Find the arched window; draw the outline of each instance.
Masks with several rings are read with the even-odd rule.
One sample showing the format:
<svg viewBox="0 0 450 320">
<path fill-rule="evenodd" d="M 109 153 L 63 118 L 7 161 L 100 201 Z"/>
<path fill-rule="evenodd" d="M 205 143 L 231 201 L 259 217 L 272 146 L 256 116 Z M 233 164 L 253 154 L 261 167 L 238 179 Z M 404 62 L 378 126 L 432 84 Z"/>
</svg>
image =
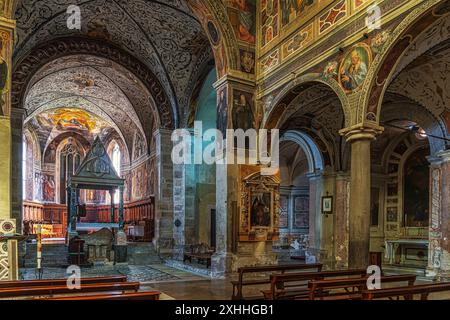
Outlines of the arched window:
<svg viewBox="0 0 450 320">
<path fill-rule="evenodd" d="M 78 147 L 74 140 L 70 138 L 67 144 L 63 148 L 60 154 L 60 194 L 61 204 L 66 204 L 66 185 L 70 177 L 73 176 L 80 165 L 82 160 L 82 156 Z"/>
</svg>

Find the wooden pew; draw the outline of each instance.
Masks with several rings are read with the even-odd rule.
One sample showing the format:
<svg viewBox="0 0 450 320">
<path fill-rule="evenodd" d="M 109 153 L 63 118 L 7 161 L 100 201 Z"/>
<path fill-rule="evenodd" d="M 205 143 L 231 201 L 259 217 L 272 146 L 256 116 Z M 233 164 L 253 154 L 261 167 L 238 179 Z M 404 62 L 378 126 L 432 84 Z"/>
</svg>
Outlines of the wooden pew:
<svg viewBox="0 0 450 320">
<path fill-rule="evenodd" d="M 121 283 L 111 283 L 89 284 L 82 284 L 80 289 L 70 289 L 67 285 L 61 286 L 53 286 L 31 287 L 20 287 L 0 289 L 0 298 L 8 298 L 30 296 L 49 296 L 57 294 L 93 293 L 98 292 L 114 292 L 119 291 L 123 292 L 128 291 L 138 291 L 140 286 L 140 282 L 125 282 Z"/>
<path fill-rule="evenodd" d="M 67 279 L 46 279 L 44 280 L 37 280 L 15 281 L 8 281 L 0 282 L 0 289 L 10 288 L 25 287 L 34 287 L 57 286 L 63 286 L 67 284 Z M 119 283 L 128 281 L 126 276 L 112 276 L 110 277 L 104 277 L 82 278 L 80 280 L 81 284 L 90 284 L 111 283 Z"/>
<path fill-rule="evenodd" d="M 362 292 L 367 289 L 367 284 L 368 276 L 354 279 L 335 279 L 313 280 L 308 283 L 309 291 L 309 300 L 316 300 L 317 298 L 321 300 L 361 300 L 363 297 Z M 416 280 L 416 275 L 396 275 L 392 276 L 385 276 L 381 277 L 381 283 L 396 283 L 407 282 L 409 286 L 413 286 Z M 332 293 L 333 290 L 339 290 L 341 291 Z"/>
<path fill-rule="evenodd" d="M 308 281 L 313 280 L 319 280 L 328 278 L 345 277 L 354 277 L 361 278 L 368 274 L 366 269 L 351 269 L 349 270 L 342 270 L 317 272 L 278 274 L 271 274 L 270 279 L 271 285 L 269 290 L 262 291 L 266 300 L 291 299 L 305 297 L 305 298 L 309 297 Z"/>
<path fill-rule="evenodd" d="M 249 274 L 261 273 L 276 272 L 280 272 L 284 274 L 287 271 L 295 271 L 315 269 L 316 272 L 320 272 L 322 269 L 322 264 L 292 264 L 288 265 L 274 265 L 262 266 L 242 267 L 238 269 L 238 281 L 230 281 L 233 286 L 233 291 L 232 300 L 242 300 L 261 299 L 265 298 L 261 296 L 251 297 L 243 297 L 243 286 L 250 286 L 261 285 L 270 283 L 270 277 L 265 278 L 249 280 L 244 280 L 244 275 Z"/>
<path fill-rule="evenodd" d="M 33 300 L 48 300 L 52 301 L 67 300 L 75 301 L 92 300 L 138 300 L 155 301 L 160 299 L 160 294 L 162 293 L 155 291 L 150 292 L 125 293 L 121 294 L 111 294 L 84 296 L 65 296 L 61 297 L 41 298 L 37 298 Z"/>
<path fill-rule="evenodd" d="M 393 301 L 395 297 L 398 301 L 402 296 L 404 300 L 414 300 L 414 295 L 420 295 L 420 300 L 428 300 L 428 298 L 431 293 L 442 292 L 450 291 L 450 282 L 444 283 L 428 284 L 420 285 L 408 286 L 392 288 L 388 288 L 379 290 L 366 290 L 362 292 L 362 300 L 371 300 L 387 298 Z"/>
</svg>

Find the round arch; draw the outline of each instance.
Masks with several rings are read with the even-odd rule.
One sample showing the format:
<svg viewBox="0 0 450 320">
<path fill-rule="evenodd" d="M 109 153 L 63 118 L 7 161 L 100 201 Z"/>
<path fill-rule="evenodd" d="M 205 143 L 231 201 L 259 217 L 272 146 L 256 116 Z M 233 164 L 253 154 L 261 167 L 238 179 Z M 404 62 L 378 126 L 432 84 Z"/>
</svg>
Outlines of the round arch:
<svg viewBox="0 0 450 320">
<path fill-rule="evenodd" d="M 194 14 L 199 20 L 208 38 L 213 49 L 217 72 L 218 79 L 225 75 L 230 69 L 238 70 L 238 62 L 239 50 L 234 32 L 228 17 L 225 5 L 222 1 L 212 0 L 187 0 L 188 5 Z"/>
<path fill-rule="evenodd" d="M 378 124 L 380 120 L 381 105 L 386 91 L 394 76 L 397 68 L 408 49 L 411 47 L 420 36 L 426 34 L 434 23 L 441 18 L 446 17 L 450 12 L 450 0 L 430 0 L 421 4 L 408 15 L 392 33 L 390 37 L 384 46 L 381 53 L 376 57 L 368 72 L 358 104 L 361 108 L 357 114 L 364 118 L 356 120 L 360 122 L 370 121 Z M 438 43 L 431 44 L 427 43 L 428 47 L 431 48 Z"/>
<path fill-rule="evenodd" d="M 348 98 L 337 81 L 333 79 L 325 79 L 319 74 L 307 74 L 296 78 L 288 83 L 280 93 L 277 94 L 268 108 L 268 113 L 263 122 L 263 128 L 272 129 L 279 127 L 279 122 L 286 109 L 299 93 L 299 89 L 304 90 L 317 84 L 326 85 L 338 98 L 341 103 L 343 113 L 344 113 L 346 127 L 351 122 L 351 116 Z"/>
<path fill-rule="evenodd" d="M 324 170 L 324 162 L 321 153 L 319 149 L 312 138 L 307 134 L 300 131 L 295 130 L 291 130 L 284 133 L 280 138 L 280 143 L 287 141 L 295 142 L 299 145 L 304 152 L 308 161 L 309 173 L 314 173 L 318 171 Z"/>
</svg>

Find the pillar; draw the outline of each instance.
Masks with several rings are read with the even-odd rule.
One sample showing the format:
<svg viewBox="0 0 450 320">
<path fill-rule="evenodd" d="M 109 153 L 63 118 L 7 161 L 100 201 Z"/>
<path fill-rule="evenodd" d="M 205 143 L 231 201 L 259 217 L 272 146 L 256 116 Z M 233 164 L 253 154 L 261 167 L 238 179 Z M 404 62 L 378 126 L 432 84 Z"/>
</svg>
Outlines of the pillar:
<svg viewBox="0 0 450 320">
<path fill-rule="evenodd" d="M 370 236 L 370 205 L 371 183 L 371 159 L 370 154 L 371 142 L 375 139 L 376 135 L 382 131 L 382 128 L 374 126 L 372 127 L 357 126 L 340 131 L 345 135 L 347 142 L 351 144 L 351 163 L 350 186 L 349 232 L 349 252 L 348 262 L 350 268 L 367 268 L 369 264 Z"/>
<path fill-rule="evenodd" d="M 12 217 L 17 221 L 17 232 L 22 233 L 23 207 L 23 179 L 22 174 L 23 140 L 23 127 L 25 111 L 24 109 L 13 108 L 11 112 L 12 146 L 12 172 L 17 173 L 11 176 L 11 191 L 12 213 Z"/>
<path fill-rule="evenodd" d="M 159 129 L 155 132 L 156 148 L 156 161 L 158 176 L 158 181 L 156 193 L 155 220 L 155 236 L 154 238 L 155 246 L 161 255 L 171 255 L 174 244 L 173 234 L 174 222 L 174 209 L 173 196 L 174 192 L 173 185 L 174 173 L 173 168 L 173 164 L 171 156 L 173 144 L 171 140 L 172 130 L 164 129 Z"/>
<path fill-rule="evenodd" d="M 350 177 L 349 173 L 338 173 L 336 177 L 335 211 L 334 240 L 335 254 L 335 269 L 347 269 L 348 267 L 349 234 L 349 212 L 350 204 L 349 206 L 350 182 Z"/>
<path fill-rule="evenodd" d="M 0 63 L 6 66 L 7 73 L 0 75 L 4 77 L 0 82 L 5 84 L 0 87 L 0 139 L 1 143 L 0 154 L 0 234 L 16 233 L 22 228 L 16 229 L 17 225 L 14 216 L 21 214 L 16 211 L 14 215 L 12 213 L 11 188 L 12 168 L 12 163 L 11 159 L 12 155 L 11 118 L 11 93 L 12 63 L 12 54 L 13 50 L 15 22 L 12 18 L 13 10 L 13 4 L 12 0 L 0 1 Z M 6 243 L 0 241 L 0 281 L 5 280 L 17 280 L 18 261 L 17 260 L 17 241 Z M 4 247 L 8 247 L 5 253 Z"/>
<path fill-rule="evenodd" d="M 5 84 L 0 89 L 0 139 L 1 143 L 0 154 L 0 219 L 9 219 L 12 217 L 11 210 L 11 149 L 12 142 L 11 135 L 11 90 L 12 68 L 12 55 L 14 38 L 15 21 L 10 19 L 12 12 L 12 2 L 9 0 L 0 2 L 0 6 L 4 6 L 4 8 L 0 8 L 0 40 L 1 44 L 0 48 L 0 63 L 6 66 L 7 73 L 0 75 L 4 77 L 0 82 Z"/>
<path fill-rule="evenodd" d="M 110 220 L 111 224 L 114 224 L 115 220 L 115 209 L 114 198 L 115 192 L 114 190 L 110 190 L 109 192 L 110 196 Z"/>
<path fill-rule="evenodd" d="M 430 167 L 430 211 L 429 234 L 429 246 L 428 259 L 427 276 L 431 277 L 435 277 L 442 281 L 446 281 L 450 280 L 450 243 L 449 239 L 450 235 L 450 150 L 445 150 L 432 157 L 429 157 Z"/>
<path fill-rule="evenodd" d="M 124 229 L 124 186 L 120 186 L 119 189 L 119 208 L 118 216 L 119 230 L 123 231 Z"/>
</svg>

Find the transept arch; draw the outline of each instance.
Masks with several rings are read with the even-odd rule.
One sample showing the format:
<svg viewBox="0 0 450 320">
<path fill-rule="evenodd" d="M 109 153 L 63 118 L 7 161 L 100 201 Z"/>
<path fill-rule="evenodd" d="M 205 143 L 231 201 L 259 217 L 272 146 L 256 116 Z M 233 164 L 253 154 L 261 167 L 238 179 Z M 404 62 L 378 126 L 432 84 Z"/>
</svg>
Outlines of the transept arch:
<svg viewBox="0 0 450 320">
<path fill-rule="evenodd" d="M 421 54 L 445 40 L 450 36 L 446 24 L 445 18 L 450 12 L 450 2 L 447 0 L 432 0 L 424 2 L 420 5 L 409 14 L 392 33 L 382 49 L 380 54 L 376 56 L 369 70 L 360 95 L 358 105 L 360 109 L 357 113 L 360 118 L 356 122 L 374 122 L 378 124 L 380 120 L 380 114 L 384 96 L 388 88 L 395 76 L 405 68 L 408 63 L 410 63 Z M 416 41 L 421 41 L 420 44 L 425 45 L 424 49 L 416 45 Z"/>
</svg>

